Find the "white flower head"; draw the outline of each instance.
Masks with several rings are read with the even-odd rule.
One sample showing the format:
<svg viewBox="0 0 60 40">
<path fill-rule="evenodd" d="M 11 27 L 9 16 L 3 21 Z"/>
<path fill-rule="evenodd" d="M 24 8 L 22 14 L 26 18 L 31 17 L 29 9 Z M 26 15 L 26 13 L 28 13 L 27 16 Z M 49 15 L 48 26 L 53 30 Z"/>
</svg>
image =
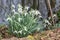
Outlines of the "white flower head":
<svg viewBox="0 0 60 40">
<path fill-rule="evenodd" d="M 14 12 L 14 16 L 16 14 L 20 15 L 16 12 Z"/>
<path fill-rule="evenodd" d="M 23 18 L 18 18 L 19 23 L 22 19 Z"/>
<path fill-rule="evenodd" d="M 15 9 L 12 9 L 12 12 L 15 12 Z"/>
<path fill-rule="evenodd" d="M 42 18 L 42 16 L 39 16 L 39 18 Z"/>
<path fill-rule="evenodd" d="M 12 8 L 15 8 L 15 6 L 16 5 L 12 4 Z"/>
<path fill-rule="evenodd" d="M 41 28 L 37 28 L 37 31 L 41 30 L 39 29 Z"/>
<path fill-rule="evenodd" d="M 29 13 L 25 13 L 25 17 L 27 14 Z"/>
<path fill-rule="evenodd" d="M 22 5 L 18 4 L 18 8 L 22 8 Z"/>
<path fill-rule="evenodd" d="M 33 10 L 29 11 L 34 14 L 36 12 Z"/>
<path fill-rule="evenodd" d="M 22 8 L 23 8 L 19 3 L 18 6 L 18 12 L 21 13 L 22 13 Z"/>
<path fill-rule="evenodd" d="M 48 20 L 45 20 L 45 23 L 48 23 L 48 25 L 52 25 L 51 24 Z"/>
<path fill-rule="evenodd" d="M 16 30 L 12 32 L 14 33 L 19 33 L 16 31 Z"/>
<path fill-rule="evenodd" d="M 24 27 L 24 30 L 27 31 L 27 27 Z"/>
<path fill-rule="evenodd" d="M 9 17 L 5 20 L 10 21 L 8 20 L 12 21 L 13 20 Z"/>
<path fill-rule="evenodd" d="M 34 13 L 36 12 L 32 9 L 30 9 L 32 10 L 28 12 L 33 16 L 34 15 L 36 15 Z"/>
<path fill-rule="evenodd" d="M 57 17 L 56 13 L 55 15 L 54 13 L 53 17 Z"/>
<path fill-rule="evenodd" d="M 39 15 L 37 14 L 41 15 L 41 13 L 37 10 L 35 10 L 35 15 Z"/>
<path fill-rule="evenodd" d="M 51 18 L 52 17 L 48 17 L 49 21 Z"/>
<path fill-rule="evenodd" d="M 17 32 L 21 34 L 22 34 L 22 30 L 21 30 L 19 31 Z"/>
<path fill-rule="evenodd" d="M 26 16 L 28 14 L 26 10 L 23 10 L 23 14 Z"/>
<path fill-rule="evenodd" d="M 33 10 L 33 9 L 29 12 L 32 14 L 36 15 L 40 15 L 41 17 L 41 13 L 37 10 Z"/>
<path fill-rule="evenodd" d="M 18 12 L 21 13 L 22 13 L 22 8 L 18 8 Z"/>
<path fill-rule="evenodd" d="M 23 9 L 27 10 L 31 7 L 25 6 L 25 8 Z"/>
<path fill-rule="evenodd" d="M 49 21 L 47 20 L 45 20 L 45 23 L 49 23 Z"/>
</svg>

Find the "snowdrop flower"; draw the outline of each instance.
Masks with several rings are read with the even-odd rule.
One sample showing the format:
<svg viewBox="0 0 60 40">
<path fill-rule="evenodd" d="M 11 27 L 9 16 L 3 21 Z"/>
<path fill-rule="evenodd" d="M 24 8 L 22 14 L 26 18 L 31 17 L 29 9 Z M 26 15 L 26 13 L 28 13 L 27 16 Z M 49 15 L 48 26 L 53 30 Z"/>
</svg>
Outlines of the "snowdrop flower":
<svg viewBox="0 0 60 40">
<path fill-rule="evenodd" d="M 48 25 L 44 24 L 44 28 L 45 27 Z"/>
<path fill-rule="evenodd" d="M 25 17 L 27 14 L 29 13 L 25 13 Z"/>
<path fill-rule="evenodd" d="M 29 12 L 35 15 L 39 15 L 37 14 L 41 15 L 41 13 L 37 10 L 33 10 L 33 9 Z"/>
<path fill-rule="evenodd" d="M 31 11 L 29 11 L 30 14 L 34 14 L 35 12 L 32 8 Z"/>
<path fill-rule="evenodd" d="M 30 12 L 34 14 L 36 12 L 34 10 L 30 10 L 32 11 Z"/>
<path fill-rule="evenodd" d="M 49 21 L 51 18 L 52 17 L 48 17 Z"/>
<path fill-rule="evenodd" d="M 36 11 L 32 10 L 28 12 L 33 16 L 36 14 L 34 14 L 35 12 Z"/>
<path fill-rule="evenodd" d="M 14 12 L 14 16 L 16 14 L 20 15 L 16 12 Z"/>
<path fill-rule="evenodd" d="M 50 25 L 51 25 L 51 23 L 47 23 Z"/>
<path fill-rule="evenodd" d="M 12 20 L 9 16 L 7 19 L 8 22 L 8 20 L 12 21 Z"/>
<path fill-rule="evenodd" d="M 20 31 L 17 32 L 21 34 L 22 34 L 22 30 Z"/>
<path fill-rule="evenodd" d="M 19 16 L 21 15 L 17 12 L 14 12 L 14 13 L 15 18 L 17 14 Z"/>
<path fill-rule="evenodd" d="M 42 16 L 39 16 L 39 18 L 42 18 Z"/>
<path fill-rule="evenodd" d="M 53 17 L 56 17 L 58 15 L 54 14 Z"/>
<path fill-rule="evenodd" d="M 23 14 L 26 16 L 28 14 L 26 10 L 23 10 Z"/>
<path fill-rule="evenodd" d="M 45 20 L 45 23 L 48 23 L 50 25 L 52 24 L 47 20 Z"/>
<path fill-rule="evenodd" d="M 12 9 L 12 12 L 15 12 L 15 9 Z"/>
<path fill-rule="evenodd" d="M 19 23 L 22 19 L 23 18 L 18 18 Z"/>
<path fill-rule="evenodd" d="M 25 6 L 25 8 L 23 9 L 27 10 L 31 7 Z"/>
<path fill-rule="evenodd" d="M 27 31 L 27 27 L 24 27 L 24 30 Z"/>
<path fill-rule="evenodd" d="M 37 10 L 35 10 L 35 15 L 39 15 L 37 14 L 41 15 L 41 13 Z"/>
<path fill-rule="evenodd" d="M 49 21 L 47 20 L 45 20 L 45 23 L 49 23 Z"/>
<path fill-rule="evenodd" d="M 18 4 L 18 8 L 21 8 L 22 10 L 22 5 Z"/>
<path fill-rule="evenodd" d="M 12 33 L 18 33 L 16 30 Z"/>
<path fill-rule="evenodd" d="M 18 12 L 21 13 L 22 13 L 22 7 L 19 3 L 18 5 Z"/>
<path fill-rule="evenodd" d="M 12 7 L 15 8 L 15 6 L 16 5 L 12 4 Z"/>
<path fill-rule="evenodd" d="M 22 8 L 18 8 L 18 12 L 21 13 L 22 13 Z"/>
<path fill-rule="evenodd" d="M 39 29 L 41 28 L 37 28 L 37 31 L 41 30 Z"/>
</svg>

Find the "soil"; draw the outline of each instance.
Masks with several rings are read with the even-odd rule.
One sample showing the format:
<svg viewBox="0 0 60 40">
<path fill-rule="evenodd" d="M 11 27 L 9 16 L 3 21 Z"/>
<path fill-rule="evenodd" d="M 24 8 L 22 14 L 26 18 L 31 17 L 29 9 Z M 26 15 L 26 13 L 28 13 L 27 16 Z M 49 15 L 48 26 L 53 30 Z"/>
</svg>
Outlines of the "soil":
<svg viewBox="0 0 60 40">
<path fill-rule="evenodd" d="M 0 35 L 2 35 L 2 39 L 0 40 L 33 40 L 34 37 L 34 40 L 60 40 L 60 28 L 55 29 L 51 30 L 44 31 L 40 33 L 35 33 L 33 36 L 32 34 L 30 38 L 33 38 L 31 39 L 27 38 L 29 37 L 19 38 L 18 38 L 8 34 L 7 32 L 7 28 L 5 27 L 3 28 L 1 28 L 0 31 Z"/>
</svg>

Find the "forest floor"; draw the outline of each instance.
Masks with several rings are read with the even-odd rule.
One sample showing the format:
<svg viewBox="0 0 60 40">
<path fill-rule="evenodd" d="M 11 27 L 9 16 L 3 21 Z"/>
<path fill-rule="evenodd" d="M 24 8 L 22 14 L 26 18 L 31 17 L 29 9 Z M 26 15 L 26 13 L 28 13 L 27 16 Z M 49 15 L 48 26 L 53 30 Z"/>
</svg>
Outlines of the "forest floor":
<svg viewBox="0 0 60 40">
<path fill-rule="evenodd" d="M 2 38 L 0 37 L 1 40 L 60 40 L 60 28 L 58 28 L 56 29 L 44 31 L 40 33 L 35 33 L 34 35 L 30 35 L 26 37 L 22 38 L 18 38 L 7 34 L 6 31 L 6 29 L 2 30 L 0 28 L 0 35 L 3 35 Z M 10 37 L 9 38 L 9 36 L 10 36 Z"/>
</svg>

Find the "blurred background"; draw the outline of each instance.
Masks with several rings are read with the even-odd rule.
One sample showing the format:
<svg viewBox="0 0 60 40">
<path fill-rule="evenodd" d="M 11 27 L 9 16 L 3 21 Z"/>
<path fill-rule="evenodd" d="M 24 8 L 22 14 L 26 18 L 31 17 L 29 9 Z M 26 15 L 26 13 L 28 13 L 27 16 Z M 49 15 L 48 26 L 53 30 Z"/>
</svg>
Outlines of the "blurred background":
<svg viewBox="0 0 60 40">
<path fill-rule="evenodd" d="M 17 12 L 17 4 L 21 4 L 23 7 L 26 6 L 30 7 L 31 8 L 36 9 L 40 11 L 43 17 L 43 18 L 47 18 L 48 16 L 48 12 L 49 12 L 46 2 L 46 0 L 0 0 L 0 23 L 6 23 L 5 18 L 6 18 L 6 14 L 9 14 L 11 11 L 11 4 L 14 4 L 15 5 L 15 9 Z M 50 0 L 50 1 L 52 8 L 53 12 L 58 12 L 56 11 L 60 10 L 60 0 Z"/>
</svg>

